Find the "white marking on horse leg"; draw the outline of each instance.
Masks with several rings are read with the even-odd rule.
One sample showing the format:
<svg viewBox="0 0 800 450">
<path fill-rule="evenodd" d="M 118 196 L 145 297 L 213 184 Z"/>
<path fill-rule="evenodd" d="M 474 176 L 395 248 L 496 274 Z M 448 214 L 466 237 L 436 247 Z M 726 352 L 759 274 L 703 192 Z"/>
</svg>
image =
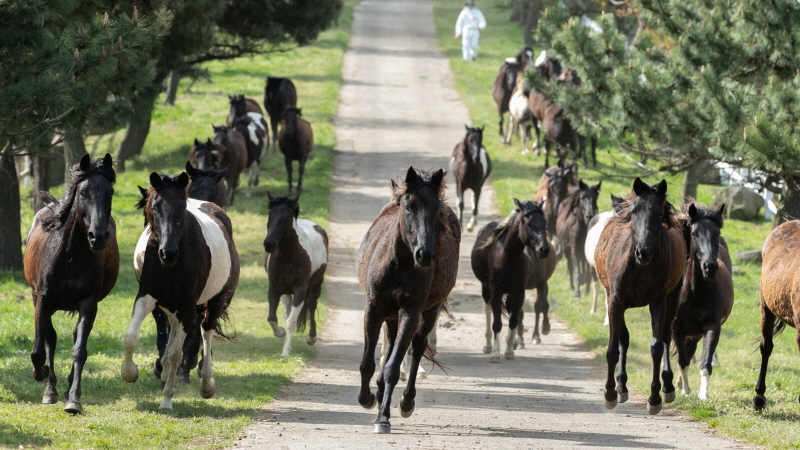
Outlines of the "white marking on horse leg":
<svg viewBox="0 0 800 450">
<path fill-rule="evenodd" d="M 203 398 L 211 398 L 214 394 L 216 389 L 215 382 L 213 375 L 211 344 L 214 332 L 214 330 L 202 330 L 203 342 L 203 365 L 199 372 L 201 379 L 200 391 Z"/>
<path fill-rule="evenodd" d="M 476 195 L 474 191 L 472 193 L 472 215 L 469 223 L 466 229 L 470 232 L 474 229 L 477 223 L 476 211 L 477 211 Z"/>
<path fill-rule="evenodd" d="M 500 342 L 499 333 L 494 333 L 494 337 L 492 345 L 492 349 L 490 358 L 490 362 L 500 362 Z"/>
<path fill-rule="evenodd" d="M 485 303 L 486 325 L 485 337 L 486 343 L 483 350 L 484 353 L 490 353 L 492 348 L 493 343 L 492 340 L 493 336 L 492 325 L 492 311 L 491 307 L 489 303 Z"/>
<path fill-rule="evenodd" d="M 689 395 L 691 392 L 689 385 L 688 372 L 689 366 L 680 368 L 681 387 L 683 395 Z"/>
<path fill-rule="evenodd" d="M 121 375 L 124 381 L 131 383 L 135 382 L 138 377 L 138 367 L 133 361 L 132 356 L 134 351 L 138 344 L 141 325 L 143 321 L 154 309 L 157 301 L 150 295 L 145 295 L 135 301 L 134 308 L 130 324 L 123 337 L 125 345 L 125 353 L 124 360 L 121 367 Z"/>
<path fill-rule="evenodd" d="M 509 327 L 507 336 L 506 341 L 506 347 L 505 358 L 509 360 L 514 360 L 514 343 L 517 332 L 516 328 L 511 328 Z"/>
<path fill-rule="evenodd" d="M 700 386 L 698 397 L 702 400 L 708 400 L 708 392 L 710 379 L 710 375 L 706 369 L 702 369 L 700 372 L 701 377 Z"/>
<path fill-rule="evenodd" d="M 605 326 L 609 326 L 609 317 L 608 298 L 608 294 L 607 289 L 605 292 L 606 296 L 604 300 L 604 304 L 606 305 L 606 309 L 604 321 L 603 325 Z"/>
<path fill-rule="evenodd" d="M 172 409 L 171 399 L 174 395 L 174 390 L 177 380 L 177 370 L 182 358 L 182 348 L 186 335 L 181 324 L 176 315 L 162 308 L 170 324 L 170 333 L 162 362 L 163 369 L 162 374 L 162 381 L 165 383 L 163 391 L 164 398 L 158 409 Z"/>
<path fill-rule="evenodd" d="M 298 317 L 304 305 L 302 301 L 299 305 L 291 307 L 291 311 L 287 319 L 286 326 L 286 333 L 282 355 L 283 357 L 287 357 L 291 351 L 292 342 L 291 342 L 293 334 L 296 329 Z"/>
<path fill-rule="evenodd" d="M 592 296 L 593 294 L 591 307 L 590 314 L 593 315 L 596 313 L 597 297 L 597 281 L 592 280 L 591 284 L 592 288 Z"/>
<path fill-rule="evenodd" d="M 388 348 L 388 327 L 385 321 L 382 325 L 382 332 L 383 338 L 381 352 L 380 367 L 383 367 L 386 361 Z"/>
</svg>

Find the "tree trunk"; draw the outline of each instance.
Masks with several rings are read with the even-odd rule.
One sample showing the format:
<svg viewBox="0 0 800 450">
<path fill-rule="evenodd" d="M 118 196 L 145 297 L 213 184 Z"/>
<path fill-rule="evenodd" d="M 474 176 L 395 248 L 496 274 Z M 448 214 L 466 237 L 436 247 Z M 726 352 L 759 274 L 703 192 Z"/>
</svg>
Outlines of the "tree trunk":
<svg viewBox="0 0 800 450">
<path fill-rule="evenodd" d="M 512 9 L 511 13 L 509 17 L 509 21 L 513 22 L 517 22 L 519 19 L 521 15 L 521 3 L 525 0 L 517 0 L 512 2 Z"/>
<path fill-rule="evenodd" d="M 49 173 L 50 157 L 49 152 L 42 152 L 31 156 L 33 163 L 33 204 L 32 204 L 34 211 L 38 211 L 44 203 L 44 199 L 40 194 L 43 192 L 47 192 L 49 188 Z"/>
<path fill-rule="evenodd" d="M 543 4 L 541 0 L 532 0 L 529 7 L 524 30 L 523 33 L 523 43 L 527 46 L 533 46 L 535 42 L 533 35 L 533 31 L 537 28 Z"/>
<path fill-rule="evenodd" d="M 140 154 L 149 132 L 152 113 L 158 94 L 157 89 L 152 92 L 135 96 L 131 101 L 131 110 L 126 128 L 125 134 L 116 151 L 115 159 L 117 163 L 117 168 L 119 172 L 123 172 L 125 168 L 125 161 L 134 157 Z"/>
<path fill-rule="evenodd" d="M 2 238 L 0 242 L 0 271 L 21 271 L 23 267 L 21 247 L 20 212 L 20 189 L 14 159 L 10 156 L 0 156 L 0 234 Z"/>
<path fill-rule="evenodd" d="M 794 220 L 800 219 L 800 177 L 786 177 L 784 180 L 784 185 L 782 189 L 780 203 L 780 209 L 773 219 L 773 226 L 777 226 L 784 222 Z"/>
<path fill-rule="evenodd" d="M 83 136 L 78 130 L 65 130 L 66 136 L 63 144 L 65 167 L 64 180 L 67 184 L 71 179 L 71 167 L 75 164 L 79 163 L 83 155 L 87 153 Z"/>
<path fill-rule="evenodd" d="M 179 84 L 181 78 L 176 70 L 173 70 L 170 74 L 169 82 L 166 95 L 166 105 L 174 106 L 178 88 Z"/>
<path fill-rule="evenodd" d="M 702 162 L 698 162 L 692 165 L 685 173 L 685 176 L 682 188 L 682 203 L 686 203 L 691 199 L 696 199 L 698 186 L 700 182 L 703 170 L 705 166 Z"/>
</svg>

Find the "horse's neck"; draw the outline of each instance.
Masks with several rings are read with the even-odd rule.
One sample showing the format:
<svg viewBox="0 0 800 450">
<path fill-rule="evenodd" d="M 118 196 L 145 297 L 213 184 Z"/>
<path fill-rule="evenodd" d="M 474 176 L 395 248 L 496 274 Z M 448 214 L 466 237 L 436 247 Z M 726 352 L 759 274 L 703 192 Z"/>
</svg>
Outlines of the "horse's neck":
<svg viewBox="0 0 800 450">
<path fill-rule="evenodd" d="M 283 235 L 281 240 L 278 244 L 279 252 L 288 254 L 294 251 L 299 245 L 300 240 L 298 234 L 303 232 L 297 224 L 297 219 L 292 218 L 292 224 L 286 231 Z"/>
<path fill-rule="evenodd" d="M 519 257 L 525 249 L 526 243 L 522 242 L 519 231 L 519 225 L 517 221 L 522 219 L 517 218 L 509 224 L 503 242 L 503 253 L 506 259 Z"/>
</svg>

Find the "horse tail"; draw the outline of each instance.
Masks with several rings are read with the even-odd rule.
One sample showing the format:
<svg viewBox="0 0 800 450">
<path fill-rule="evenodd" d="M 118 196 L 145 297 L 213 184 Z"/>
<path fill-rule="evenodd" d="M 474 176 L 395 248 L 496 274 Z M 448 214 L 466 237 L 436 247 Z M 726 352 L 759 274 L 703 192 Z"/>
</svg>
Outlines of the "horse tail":
<svg viewBox="0 0 800 450">
<path fill-rule="evenodd" d="M 773 337 L 780 335 L 784 330 L 787 324 L 776 317 L 775 323 L 771 332 Z M 759 337 L 753 340 L 753 344 L 760 344 L 763 338 Z"/>
<path fill-rule="evenodd" d="M 214 336 L 215 340 L 224 341 L 230 341 L 236 338 L 236 334 L 235 331 L 232 335 L 227 333 L 223 327 L 223 324 L 230 325 L 231 323 L 228 313 L 228 307 L 233 293 L 229 291 L 229 296 L 222 309 L 216 322 L 215 328 L 215 332 Z"/>
<path fill-rule="evenodd" d="M 447 376 L 448 374 L 445 364 L 435 359 L 435 356 L 437 352 L 436 349 L 432 348 L 426 341 L 426 348 L 423 357 L 432 363 L 434 367 L 437 367 L 443 371 Z"/>
<path fill-rule="evenodd" d="M 305 329 L 308 321 L 309 315 L 309 301 L 305 301 L 298 316 L 296 328 L 297 333 L 302 333 Z"/>
</svg>

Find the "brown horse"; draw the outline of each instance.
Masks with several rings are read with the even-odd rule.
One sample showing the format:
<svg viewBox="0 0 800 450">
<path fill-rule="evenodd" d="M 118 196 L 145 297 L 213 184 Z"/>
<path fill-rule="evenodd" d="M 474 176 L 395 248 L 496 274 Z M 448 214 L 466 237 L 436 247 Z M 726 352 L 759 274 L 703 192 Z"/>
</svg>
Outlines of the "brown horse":
<svg viewBox="0 0 800 450">
<path fill-rule="evenodd" d="M 652 328 L 650 351 L 652 362 L 651 392 L 647 401 L 649 414 L 657 414 L 662 409 L 662 399 L 659 393 L 663 383 L 664 401 L 670 403 L 675 397 L 672 372 L 669 359 L 669 349 L 671 337 L 671 324 L 677 308 L 678 288 L 686 260 L 686 246 L 681 232 L 673 216 L 674 208 L 667 201 L 667 183 L 663 179 L 658 185 L 649 186 L 636 177 L 632 187 L 633 192 L 626 197 L 626 206 L 617 217 L 612 218 L 603 230 L 595 254 L 597 274 L 608 295 L 607 303 L 609 311 L 609 342 L 606 354 L 607 366 L 607 377 L 604 394 L 606 408 L 614 409 L 618 401 L 625 402 L 628 398 L 626 362 L 629 343 L 629 333 L 625 323 L 624 313 L 628 308 L 649 306 Z M 617 363 L 621 363 L 615 380 L 614 373 Z M 659 372 L 660 361 L 663 361 L 663 372 Z"/>
<path fill-rule="evenodd" d="M 255 113 L 261 115 L 263 118 L 263 111 L 256 101 L 245 97 L 242 95 L 229 96 L 229 104 L 230 108 L 226 123 L 227 128 L 233 128 L 235 124 L 235 120 L 241 117 L 245 116 L 249 113 Z"/>
<path fill-rule="evenodd" d="M 191 182 L 188 189 L 188 193 L 189 197 L 194 199 L 213 202 L 223 209 L 226 207 L 227 196 L 228 192 L 225 184 L 224 179 L 228 171 L 227 167 L 221 171 L 213 170 L 205 170 L 197 169 L 192 166 L 190 161 L 186 162 L 186 171 L 190 178 Z"/>
<path fill-rule="evenodd" d="M 542 208 L 547 222 L 547 227 L 550 238 L 556 241 L 556 228 L 558 209 L 561 203 L 566 197 L 570 190 L 578 186 L 579 181 L 577 163 L 567 164 L 564 160 L 560 160 L 557 166 L 550 166 L 544 173 L 541 179 L 539 188 L 534 197 L 535 201 L 544 200 Z M 560 247 L 557 242 L 553 242 L 554 247 Z"/>
<path fill-rule="evenodd" d="M 733 306 L 734 290 L 727 247 L 721 239 L 720 232 L 723 225 L 724 204 L 715 210 L 709 210 L 690 203 L 687 219 L 681 222 L 685 241 L 689 247 L 689 258 L 686 263 L 676 316 L 672 328 L 681 374 L 677 384 L 687 396 L 690 392 L 688 377 L 688 366 L 695 352 L 700 339 L 704 338 L 704 346 L 700 365 L 701 383 L 698 397 L 702 400 L 708 400 L 709 383 L 713 368 L 712 362 L 720 336 L 721 326 L 730 314 Z"/>
<path fill-rule="evenodd" d="M 463 225 L 464 194 L 467 189 L 471 189 L 473 194 L 472 209 L 472 217 L 466 229 L 471 232 L 477 223 L 478 205 L 482 187 L 491 172 L 491 160 L 485 148 L 482 144 L 482 138 L 484 127 L 474 128 L 465 125 L 467 131 L 465 137 L 455 146 L 450 162 L 450 169 L 456 181 L 456 191 L 458 198 L 458 214 L 459 222 Z"/>
<path fill-rule="evenodd" d="M 371 409 L 380 400 L 379 412 L 374 428 L 374 433 L 391 433 L 391 427 L 389 422 L 392 393 L 399 380 L 401 364 L 410 344 L 413 348 L 411 368 L 399 408 L 401 417 L 408 417 L 414 412 L 416 392 L 416 376 L 421 358 L 428 348 L 427 337 L 438 320 L 438 315 L 455 283 L 457 274 L 461 233 L 458 219 L 444 199 L 444 171 L 440 169 L 422 173 L 409 166 L 404 182 L 392 181 L 393 201 L 383 208 L 362 241 L 357 258 L 357 272 L 360 284 L 367 294 L 367 300 L 364 318 L 365 344 L 361 366 L 361 385 L 358 401 L 364 408 Z M 377 379 L 377 391 L 374 395 L 370 389 L 370 382 L 375 370 L 375 350 L 381 327 L 385 321 L 388 329 L 388 357 Z"/>
<path fill-rule="evenodd" d="M 24 275 L 31 288 L 35 314 L 35 335 L 31 358 L 33 366 L 33 376 L 36 381 L 46 381 L 42 403 L 53 404 L 58 402 L 54 361 L 57 337 L 52 321 L 52 314 L 56 311 L 78 312 L 78 320 L 73 332 L 72 369 L 68 378 L 65 411 L 74 414 L 83 412 L 80 401 L 82 374 L 87 357 L 87 342 L 95 320 L 99 302 L 105 298 L 116 283 L 119 269 L 119 255 L 116 237 L 116 225 L 111 215 L 113 188 L 116 178 L 111 155 L 106 154 L 104 158 L 92 161 L 86 153 L 79 163 L 72 167 L 70 180 L 60 201 L 50 197 L 53 202 L 37 212 L 27 239 L 27 246 L 24 257 Z"/>
<path fill-rule="evenodd" d="M 800 350 L 800 343 L 800 280 L 797 276 L 800 265 L 797 249 L 800 238 L 800 221 L 794 220 L 779 225 L 769 234 L 762 249 L 763 259 L 760 284 L 761 290 L 761 317 L 760 321 L 761 337 L 760 350 L 762 358 L 758 379 L 755 388 L 756 394 L 752 400 L 756 410 L 762 410 L 766 405 L 765 391 L 766 387 L 766 374 L 768 363 L 773 347 L 773 337 L 780 333 L 788 325 L 796 329 L 796 343 Z"/>
<path fill-rule="evenodd" d="M 233 206 L 235 195 L 238 189 L 239 177 L 246 167 L 247 163 L 247 149 L 244 137 L 236 129 L 229 129 L 223 126 L 212 126 L 214 133 L 213 143 L 210 148 L 218 153 L 218 167 L 228 167 L 228 172 L 225 177 L 229 194 L 228 204 Z M 197 167 L 203 170 L 208 170 L 208 168 L 202 167 Z M 250 187 L 248 183 L 248 192 Z"/>
<path fill-rule="evenodd" d="M 585 243 L 588 230 L 588 224 L 597 213 L 597 200 L 602 182 L 594 186 L 588 186 L 580 179 L 578 187 L 573 189 L 559 206 L 557 220 L 556 233 L 567 260 L 568 273 L 571 288 L 575 290 L 575 298 L 580 298 L 580 288 L 582 283 L 586 284 L 587 295 L 590 282 L 590 268 L 585 256 Z"/>
<path fill-rule="evenodd" d="M 471 263 L 474 275 L 481 281 L 486 317 L 486 344 L 482 351 L 491 354 L 490 362 L 500 362 L 499 334 L 502 328 L 502 315 L 507 312 L 509 319 L 509 329 L 505 355 L 506 359 L 514 359 L 514 351 L 517 347 L 524 348 L 522 320 L 522 310 L 526 289 L 537 289 L 537 298 L 534 304 L 536 317 L 532 343 L 537 344 L 541 342 L 539 334 L 539 316 L 543 313 L 542 334 L 547 335 L 550 329 L 548 317 L 549 305 L 547 300 L 548 288 L 547 282 L 554 272 L 557 260 L 555 252 L 551 252 L 542 207 L 543 201 L 524 202 L 514 199 L 516 209 L 502 222 L 493 221 L 480 230 L 471 255 Z"/>
<path fill-rule="evenodd" d="M 268 299 L 269 303 L 269 314 L 268 321 L 276 337 L 284 337 L 283 357 L 289 356 L 291 349 L 293 332 L 304 330 L 306 323 L 310 318 L 310 330 L 306 339 L 307 345 L 313 345 L 316 341 L 316 325 L 315 314 L 328 261 L 328 235 L 319 225 L 308 219 L 298 219 L 300 209 L 298 203 L 300 192 L 294 198 L 282 197 L 273 197 L 268 190 L 269 206 L 268 231 L 263 244 L 267 255 L 265 266 L 269 281 Z M 276 311 L 282 299 L 286 317 L 286 329 L 278 327 Z"/>
<path fill-rule="evenodd" d="M 509 111 L 509 102 L 514 91 L 517 81 L 517 77 L 530 65 L 532 58 L 532 49 L 529 47 L 523 47 L 515 57 L 507 58 L 501 65 L 498 74 L 493 82 L 492 91 L 492 95 L 494 100 L 497 105 L 499 120 L 498 119 L 500 139 L 505 143 L 504 130 L 503 131 L 504 114 Z"/>
<path fill-rule="evenodd" d="M 233 128 L 243 136 L 246 146 L 247 159 L 246 164 L 249 169 L 249 173 L 247 184 L 246 198 L 251 198 L 251 187 L 259 185 L 260 163 L 266 155 L 269 147 L 269 137 L 266 123 L 260 115 L 253 113 L 248 113 L 247 115 L 236 119 Z"/>
<path fill-rule="evenodd" d="M 537 156 L 541 153 L 540 137 L 540 131 L 542 127 L 547 107 L 551 104 L 543 95 L 534 89 L 531 89 L 528 96 L 528 107 L 536 134 L 536 142 L 533 147 L 536 151 Z M 559 60 L 548 56 L 547 51 L 543 50 L 539 55 L 534 63 L 535 76 L 546 82 L 554 81 L 561 75 L 562 67 Z"/>
<path fill-rule="evenodd" d="M 294 83 L 288 78 L 268 77 L 265 89 L 265 93 L 264 104 L 270 118 L 271 125 L 275 148 L 277 149 L 278 143 L 278 125 L 281 121 L 283 117 L 283 111 L 288 107 L 296 107 L 297 103 L 297 93 Z"/>
<path fill-rule="evenodd" d="M 289 107 L 283 111 L 283 125 L 281 128 L 278 141 L 280 149 L 284 156 L 284 160 L 287 173 L 288 183 L 288 192 L 292 193 L 292 171 L 293 173 L 292 161 L 298 161 L 298 176 L 297 191 L 302 190 L 302 180 L 305 164 L 314 144 L 312 127 L 309 122 L 301 118 L 301 108 Z"/>
</svg>

